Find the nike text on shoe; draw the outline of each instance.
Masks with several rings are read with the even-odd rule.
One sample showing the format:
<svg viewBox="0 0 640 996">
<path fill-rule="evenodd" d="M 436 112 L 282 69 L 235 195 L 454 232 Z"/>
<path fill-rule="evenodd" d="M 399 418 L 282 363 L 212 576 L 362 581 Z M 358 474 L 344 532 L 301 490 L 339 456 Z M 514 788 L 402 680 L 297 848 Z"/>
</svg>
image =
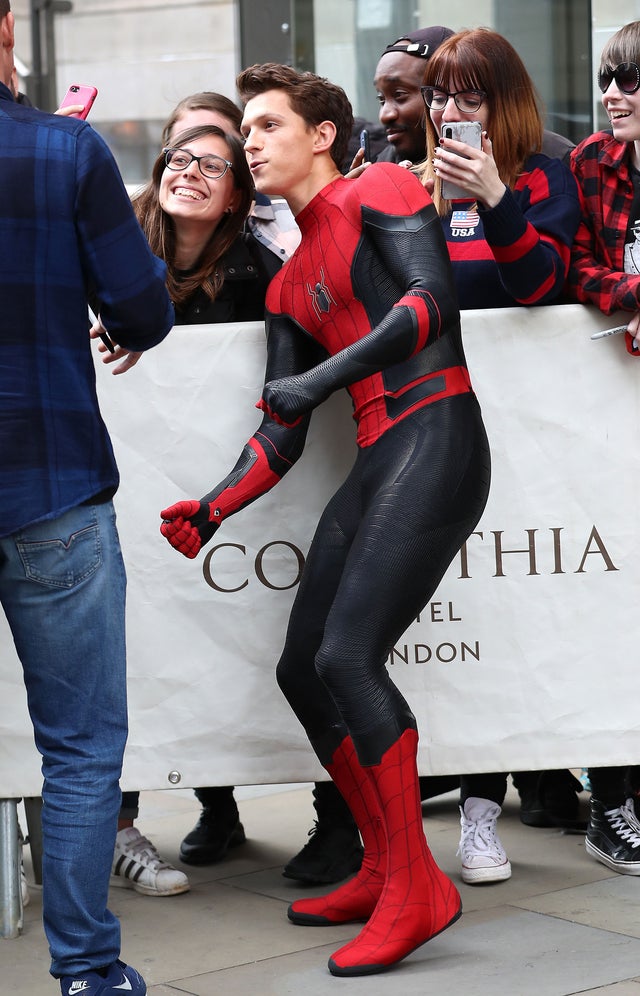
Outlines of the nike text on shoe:
<svg viewBox="0 0 640 996">
<path fill-rule="evenodd" d="M 189 890 L 190 884 L 186 875 L 161 859 L 153 844 L 134 827 L 127 827 L 117 833 L 110 884 L 115 886 L 133 889 L 143 895 L 160 897 L 180 894 Z"/>
<path fill-rule="evenodd" d="M 461 810 L 461 838 L 457 854 L 461 857 L 461 876 L 464 883 L 471 884 L 478 884 L 502 881 L 511 877 L 511 866 L 496 830 L 496 823 L 501 811 L 501 806 L 489 800 L 469 796 Z"/>
<path fill-rule="evenodd" d="M 640 823 L 635 815 L 633 799 L 627 799 L 624 806 L 606 810 L 605 805 L 592 796 L 590 802 L 590 817 L 585 840 L 585 846 L 588 853 L 597 860 L 618 873 L 632 875 L 640 875 Z"/>
<path fill-rule="evenodd" d="M 111 996 L 126 993 L 132 996 L 146 996 L 147 990 L 144 980 L 135 969 L 118 960 L 111 965 L 108 969 L 92 971 L 73 976 L 66 976 L 60 979 L 61 991 L 62 996 Z"/>
</svg>

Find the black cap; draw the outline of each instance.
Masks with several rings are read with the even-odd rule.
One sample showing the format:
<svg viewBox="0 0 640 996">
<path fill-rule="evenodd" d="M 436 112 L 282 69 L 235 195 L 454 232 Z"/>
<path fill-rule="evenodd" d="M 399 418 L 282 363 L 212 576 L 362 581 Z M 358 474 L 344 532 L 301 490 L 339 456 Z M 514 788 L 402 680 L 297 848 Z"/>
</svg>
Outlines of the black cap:
<svg viewBox="0 0 640 996">
<path fill-rule="evenodd" d="M 452 29 L 442 26 L 432 26 L 407 33 L 386 47 L 383 54 L 390 52 L 401 52 L 422 59 L 428 59 L 443 42 L 455 33 Z"/>
</svg>

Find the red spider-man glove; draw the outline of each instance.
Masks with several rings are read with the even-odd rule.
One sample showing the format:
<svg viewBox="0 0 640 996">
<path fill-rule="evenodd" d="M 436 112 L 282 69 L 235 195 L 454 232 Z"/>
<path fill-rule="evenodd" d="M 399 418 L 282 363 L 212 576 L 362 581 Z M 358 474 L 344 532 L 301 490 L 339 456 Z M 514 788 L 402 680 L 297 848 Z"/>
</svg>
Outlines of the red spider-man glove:
<svg viewBox="0 0 640 996">
<path fill-rule="evenodd" d="M 160 514 L 163 520 L 160 530 L 163 535 L 173 547 L 189 559 L 195 558 L 200 550 L 212 537 L 218 528 L 220 523 L 216 516 L 216 510 L 214 504 L 192 500 L 185 500 L 177 503 L 163 510 Z"/>
</svg>

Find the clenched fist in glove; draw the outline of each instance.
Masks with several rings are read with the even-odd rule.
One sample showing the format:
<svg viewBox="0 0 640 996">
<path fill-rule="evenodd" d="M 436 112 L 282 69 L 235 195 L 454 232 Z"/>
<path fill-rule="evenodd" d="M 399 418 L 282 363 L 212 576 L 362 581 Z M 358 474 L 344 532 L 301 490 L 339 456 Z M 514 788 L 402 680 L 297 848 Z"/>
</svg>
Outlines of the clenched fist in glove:
<svg viewBox="0 0 640 996">
<path fill-rule="evenodd" d="M 161 532 L 173 547 L 189 559 L 195 558 L 200 550 L 212 537 L 220 525 L 219 510 L 212 504 L 195 500 L 183 500 L 163 510 L 160 514 L 163 520 L 160 528 Z"/>
<path fill-rule="evenodd" d="M 267 414 L 277 423 L 286 427 L 292 427 L 298 424 L 303 416 L 319 405 L 329 394 L 331 390 L 324 390 L 324 385 L 316 383 L 315 379 L 308 374 L 294 375 L 270 381 L 264 385 L 261 401 L 255 406 Z"/>
</svg>

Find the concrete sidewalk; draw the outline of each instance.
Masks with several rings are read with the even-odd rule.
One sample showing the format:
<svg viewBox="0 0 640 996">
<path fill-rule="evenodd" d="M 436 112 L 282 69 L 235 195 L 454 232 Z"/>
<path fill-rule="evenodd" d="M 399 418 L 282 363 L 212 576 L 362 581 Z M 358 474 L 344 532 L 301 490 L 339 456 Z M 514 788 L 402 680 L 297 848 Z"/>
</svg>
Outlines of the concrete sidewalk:
<svg viewBox="0 0 640 996">
<path fill-rule="evenodd" d="M 189 789 L 142 793 L 138 828 L 154 842 L 163 857 L 188 873 L 192 891 L 171 898 L 149 898 L 118 888 L 111 890 L 110 906 L 122 921 L 123 957 L 145 976 L 150 996 L 326 996 L 345 993 L 372 996 L 566 996 L 578 993 L 640 996 L 640 878 L 617 875 L 585 855 L 584 836 L 526 827 L 519 822 L 518 797 L 511 787 L 498 828 L 513 867 L 512 879 L 501 884 L 470 887 L 460 882 L 458 857 L 459 817 L 456 792 L 432 800 L 424 805 L 425 830 L 437 861 L 459 886 L 465 915 L 451 928 L 384 975 L 338 980 L 327 972 L 328 956 L 358 932 L 358 926 L 308 928 L 291 925 L 286 918 L 287 904 L 302 894 L 319 894 L 323 889 L 306 890 L 281 876 L 282 865 L 301 847 L 313 822 L 310 786 L 244 787 L 235 792 L 249 841 L 230 852 L 226 861 L 208 868 L 188 868 L 177 859 L 180 841 L 196 822 L 200 807 Z M 0 992 L 9 996 L 53 996 L 60 988 L 48 975 L 49 956 L 42 929 L 40 891 L 33 886 L 21 937 L 0 942 Z M 32 883 L 29 850 L 25 847 L 25 868 Z"/>
</svg>

